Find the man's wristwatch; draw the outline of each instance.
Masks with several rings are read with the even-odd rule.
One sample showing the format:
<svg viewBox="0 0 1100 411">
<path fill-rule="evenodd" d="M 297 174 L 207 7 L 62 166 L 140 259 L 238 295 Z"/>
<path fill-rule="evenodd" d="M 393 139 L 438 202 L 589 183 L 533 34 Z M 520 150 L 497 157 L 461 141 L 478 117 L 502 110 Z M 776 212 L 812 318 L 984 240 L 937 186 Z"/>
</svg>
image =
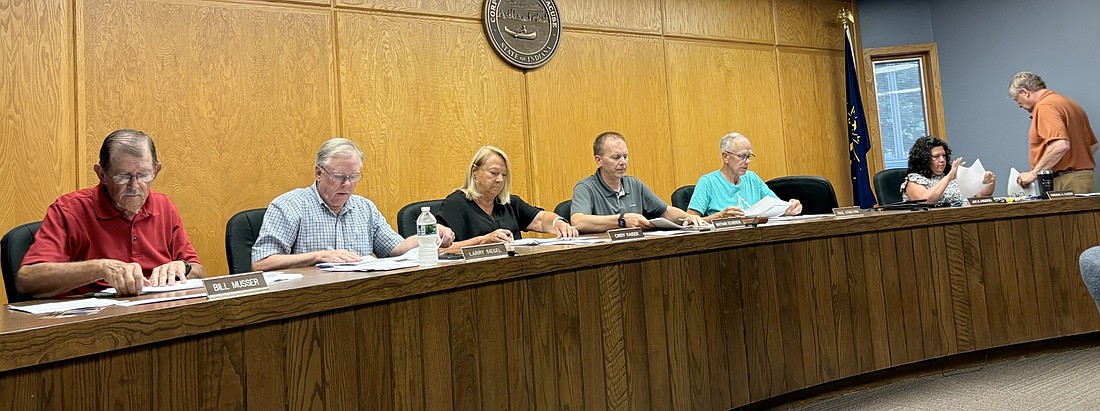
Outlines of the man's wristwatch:
<svg viewBox="0 0 1100 411">
<path fill-rule="evenodd" d="M 185 265 L 185 269 L 184 276 L 185 278 L 191 272 L 192 268 L 192 264 L 186 261 L 180 260 Z"/>
<path fill-rule="evenodd" d="M 619 215 L 618 222 L 618 226 L 621 228 L 626 228 L 626 226 L 625 213 L 620 213 Z"/>
</svg>

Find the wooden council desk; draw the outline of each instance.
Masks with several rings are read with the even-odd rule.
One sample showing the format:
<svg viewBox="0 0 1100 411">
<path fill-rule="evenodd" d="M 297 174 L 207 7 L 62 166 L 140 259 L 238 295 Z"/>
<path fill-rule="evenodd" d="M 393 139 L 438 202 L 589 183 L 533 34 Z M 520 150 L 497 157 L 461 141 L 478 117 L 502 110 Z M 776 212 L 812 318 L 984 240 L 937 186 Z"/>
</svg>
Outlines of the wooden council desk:
<svg viewBox="0 0 1100 411">
<path fill-rule="evenodd" d="M 1086 248 L 1100 243 L 1100 197 L 831 219 L 581 247 L 530 248 L 518 257 L 385 273 L 336 274 L 301 268 L 305 279 L 274 284 L 269 292 L 226 300 L 195 299 L 127 308 L 113 307 L 83 318 L 47 319 L 10 311 L 0 313 L 0 408 L 17 410 L 103 408 L 138 409 L 587 409 L 726 409 L 842 378 L 952 354 L 1100 330 L 1100 317 L 1079 276 L 1076 257 Z"/>
</svg>

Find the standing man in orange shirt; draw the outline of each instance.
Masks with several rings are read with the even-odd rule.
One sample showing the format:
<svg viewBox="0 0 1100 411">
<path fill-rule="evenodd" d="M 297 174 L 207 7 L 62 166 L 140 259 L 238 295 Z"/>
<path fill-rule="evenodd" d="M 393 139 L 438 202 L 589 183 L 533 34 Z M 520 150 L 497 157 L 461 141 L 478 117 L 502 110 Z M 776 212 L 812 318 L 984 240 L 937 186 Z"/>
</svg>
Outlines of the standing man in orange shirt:
<svg viewBox="0 0 1100 411">
<path fill-rule="evenodd" d="M 1018 183 L 1025 186 L 1035 181 L 1039 171 L 1051 170 L 1054 176 L 1054 191 L 1072 191 L 1077 194 L 1095 192 L 1095 163 L 1093 154 L 1097 148 L 1097 140 L 1091 128 L 1087 115 L 1075 101 L 1047 89 L 1043 80 L 1036 74 L 1029 72 L 1018 72 L 1011 80 L 1008 92 L 1021 108 L 1031 113 L 1031 124 L 1029 130 L 1029 157 L 1031 170 L 1020 174 Z"/>
</svg>

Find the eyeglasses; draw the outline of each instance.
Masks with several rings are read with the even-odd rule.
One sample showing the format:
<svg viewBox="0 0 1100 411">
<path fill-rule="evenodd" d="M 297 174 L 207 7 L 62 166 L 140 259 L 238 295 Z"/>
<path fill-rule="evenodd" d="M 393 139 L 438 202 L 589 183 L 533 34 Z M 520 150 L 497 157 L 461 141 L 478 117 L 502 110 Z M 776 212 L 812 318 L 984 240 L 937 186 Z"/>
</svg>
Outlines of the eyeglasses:
<svg viewBox="0 0 1100 411">
<path fill-rule="evenodd" d="M 727 151 L 723 151 L 724 154 L 727 154 L 738 158 L 743 161 L 746 161 L 755 158 L 756 156 L 754 153 L 750 152 L 742 154 L 737 154 Z"/>
<path fill-rule="evenodd" d="M 127 174 L 111 175 L 110 177 L 117 185 L 129 185 L 133 179 L 140 183 L 148 183 L 154 180 L 156 175 L 155 172 L 141 172 L 143 173 L 131 174 Z"/>
<path fill-rule="evenodd" d="M 359 181 L 362 177 L 361 173 L 356 173 L 348 175 L 340 174 L 334 174 L 330 172 L 322 166 L 319 166 L 322 170 L 330 176 L 331 181 L 338 184 L 347 181 L 351 183 L 355 183 Z"/>
</svg>

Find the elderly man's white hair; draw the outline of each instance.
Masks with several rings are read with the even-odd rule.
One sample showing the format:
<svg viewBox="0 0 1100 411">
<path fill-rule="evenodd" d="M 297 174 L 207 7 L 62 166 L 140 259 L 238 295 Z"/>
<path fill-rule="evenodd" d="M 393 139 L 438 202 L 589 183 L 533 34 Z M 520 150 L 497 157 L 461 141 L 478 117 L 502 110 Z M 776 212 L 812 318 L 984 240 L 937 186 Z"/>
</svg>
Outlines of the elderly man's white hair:
<svg viewBox="0 0 1100 411">
<path fill-rule="evenodd" d="M 741 140 L 748 141 L 747 137 L 737 132 L 733 132 L 723 136 L 720 140 L 720 147 L 721 151 L 732 152 L 733 148 L 737 141 Z"/>
<path fill-rule="evenodd" d="M 317 153 L 316 161 L 316 165 L 324 167 L 328 166 L 334 156 L 342 154 L 358 156 L 362 162 L 365 158 L 363 152 L 359 149 L 355 143 L 348 139 L 338 137 L 329 140 L 322 144 Z"/>
</svg>

